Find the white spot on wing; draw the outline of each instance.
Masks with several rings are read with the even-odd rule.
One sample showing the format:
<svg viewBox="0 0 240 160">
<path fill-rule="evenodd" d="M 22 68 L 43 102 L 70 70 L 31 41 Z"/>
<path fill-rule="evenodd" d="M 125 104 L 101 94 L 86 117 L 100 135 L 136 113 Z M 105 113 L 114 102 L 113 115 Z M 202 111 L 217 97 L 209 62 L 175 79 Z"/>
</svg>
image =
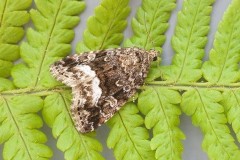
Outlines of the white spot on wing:
<svg viewBox="0 0 240 160">
<path fill-rule="evenodd" d="M 89 78 L 85 79 L 82 80 L 84 81 L 90 81 L 92 85 L 92 87 L 91 85 L 93 95 L 92 96 L 92 102 L 93 104 L 97 104 L 98 101 L 101 96 L 102 92 L 101 88 L 99 87 L 100 81 L 98 77 L 96 75 L 95 71 L 91 70 L 90 66 L 86 65 L 77 65 L 79 66 L 75 66 L 86 75 L 84 76 Z"/>
<path fill-rule="evenodd" d="M 93 79 L 93 78 L 97 76 L 96 75 L 95 71 L 91 70 L 90 66 L 86 65 L 78 65 L 74 67 L 76 69 L 82 71 L 85 75 L 86 76 L 87 76 Z"/>
<path fill-rule="evenodd" d="M 100 81 L 98 78 L 99 77 L 95 77 L 92 82 L 92 84 L 93 96 L 92 94 L 94 104 L 97 104 L 98 100 L 101 96 L 102 92 L 101 88 L 99 87 Z"/>
</svg>

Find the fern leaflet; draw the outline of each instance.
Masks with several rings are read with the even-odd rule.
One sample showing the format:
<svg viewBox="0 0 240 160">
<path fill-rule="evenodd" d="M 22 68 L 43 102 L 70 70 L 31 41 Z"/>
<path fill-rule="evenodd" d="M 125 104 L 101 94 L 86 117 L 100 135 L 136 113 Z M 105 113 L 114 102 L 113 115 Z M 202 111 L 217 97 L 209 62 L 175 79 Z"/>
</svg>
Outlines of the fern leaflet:
<svg viewBox="0 0 240 160">
<path fill-rule="evenodd" d="M 181 105 L 183 110 L 187 115 L 191 115 L 194 124 L 200 126 L 200 127 L 204 134 L 203 148 L 208 154 L 211 159 L 220 159 L 224 160 L 231 159 L 237 159 L 240 157 L 240 153 L 237 146 L 235 145 L 234 140 L 230 133 L 230 131 L 226 124 L 227 122 L 226 116 L 224 114 L 224 107 L 218 103 L 221 101 L 222 97 L 221 93 L 218 91 L 206 89 L 193 89 L 184 93 L 183 96 Z"/>
<path fill-rule="evenodd" d="M 46 136 L 42 132 L 37 129 L 42 127 L 43 123 L 40 117 L 36 114 L 43 107 L 43 102 L 41 98 L 36 96 L 11 96 L 3 95 L 0 99 L 0 111 L 1 115 L 0 122 L 0 143 L 5 142 L 3 152 L 3 159 L 18 159 L 31 160 L 33 159 L 40 160 L 46 159 L 46 160 L 52 156 L 52 151 L 44 144 L 47 140 Z"/>
<path fill-rule="evenodd" d="M 5 0 L 1 0 L 0 3 L 0 76 L 3 77 L 7 77 L 10 75 L 10 71 L 13 65 L 13 63 L 12 62 L 19 58 L 19 46 L 16 44 L 23 38 L 24 34 L 23 25 L 27 23 L 29 20 L 29 15 L 26 10 L 31 4 L 32 0 L 23 0 L 19 2 L 18 0 L 11 0 L 13 1 Z"/>
<path fill-rule="evenodd" d="M 111 128 L 110 134 L 109 134 L 107 142 L 109 148 L 114 148 L 114 153 L 117 160 L 122 160 L 135 159 L 142 160 L 149 159 L 154 160 L 154 152 L 151 151 L 148 139 L 149 135 L 146 129 L 142 127 L 141 126 L 144 122 L 142 117 L 136 113 L 140 112 L 139 111 L 136 106 L 132 103 L 127 103 L 120 111 L 120 112 L 115 115 L 108 123 L 108 124 Z"/>
<path fill-rule="evenodd" d="M 146 114 L 145 120 L 145 124 L 148 129 L 153 128 L 153 137 L 150 144 L 152 149 L 157 151 L 155 155 L 157 159 L 180 159 L 183 148 L 181 141 L 184 137 L 184 135 L 178 127 L 179 123 L 179 116 L 181 113 L 180 109 L 177 104 L 181 103 L 181 98 L 180 94 L 176 91 L 171 90 L 162 88 L 154 87 L 146 87 L 144 91 L 139 95 L 138 104 L 140 110 L 145 116 Z M 174 99 L 170 98 L 174 96 Z"/>
<path fill-rule="evenodd" d="M 36 5 L 38 10 L 32 9 L 30 12 L 32 20 L 36 29 L 29 28 L 27 32 L 27 36 L 28 42 L 21 43 L 21 57 L 26 64 L 21 63 L 15 66 L 12 71 L 12 75 L 14 79 L 14 83 L 17 87 L 22 88 L 29 87 L 27 88 L 42 87 L 52 87 L 60 84 L 50 75 L 49 69 L 49 65 L 56 61 L 61 57 L 65 56 L 71 51 L 71 47 L 69 43 L 71 42 L 74 36 L 74 31 L 71 29 L 79 23 L 79 19 L 76 15 L 83 10 L 84 6 L 83 2 L 74 0 L 69 1 L 65 0 L 57 0 L 53 2 L 47 1 L 35 0 Z"/>
<path fill-rule="evenodd" d="M 214 46 L 210 53 L 210 60 L 204 63 L 203 67 L 203 71 L 204 77 L 207 80 L 211 83 L 219 85 L 233 84 L 238 86 L 240 75 L 239 69 L 240 51 L 240 46 L 237 44 L 240 44 L 240 27 L 239 29 L 240 21 L 240 16 L 239 11 L 240 3 L 238 0 L 234 0 L 229 7 L 225 13 L 223 19 L 219 25 L 218 30 L 215 37 Z M 239 122 L 240 120 L 239 116 L 240 112 L 240 102 L 239 104 L 240 96 L 239 89 L 230 88 L 223 92 L 223 99 L 220 103 L 224 106 L 228 121 L 232 126 L 233 129 L 236 134 L 239 142 L 240 140 L 240 132 L 239 128 L 240 128 Z"/>
<path fill-rule="evenodd" d="M 204 52 L 204 47 L 207 42 L 207 35 L 209 30 L 210 16 L 212 8 L 211 6 L 215 0 L 197 0 L 199 1 L 188 0 L 184 1 L 184 2 L 182 11 L 178 14 L 177 25 L 175 30 L 175 34 L 172 39 L 172 44 L 174 51 L 175 49 L 176 54 L 173 58 L 172 65 L 168 66 L 162 68 L 163 78 L 169 81 L 176 82 L 194 82 L 200 79 L 202 75 L 201 68 L 202 63 L 201 59 L 203 58 Z"/>
<path fill-rule="evenodd" d="M 117 48 L 123 39 L 123 35 L 122 32 L 126 27 L 127 23 L 126 19 L 129 14 L 130 10 L 129 5 L 128 7 L 129 0 L 114 0 L 116 1 L 108 0 L 103 0 L 99 6 L 95 9 L 95 15 L 90 17 L 88 20 L 87 24 L 87 28 L 84 32 L 83 37 L 83 41 L 79 42 L 76 51 L 79 53 L 86 51 L 93 50 L 99 50 L 109 48 Z"/>
</svg>

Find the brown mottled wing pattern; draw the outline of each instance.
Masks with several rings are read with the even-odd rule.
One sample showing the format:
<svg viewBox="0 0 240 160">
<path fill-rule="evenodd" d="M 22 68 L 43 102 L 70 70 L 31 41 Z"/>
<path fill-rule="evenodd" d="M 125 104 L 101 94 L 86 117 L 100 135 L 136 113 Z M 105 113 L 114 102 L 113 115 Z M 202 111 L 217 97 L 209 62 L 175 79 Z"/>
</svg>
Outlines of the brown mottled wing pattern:
<svg viewBox="0 0 240 160">
<path fill-rule="evenodd" d="M 54 77 L 68 86 L 72 87 L 73 99 L 71 107 L 72 117 L 75 123 L 76 129 L 80 132 L 84 133 L 92 131 L 111 118 L 120 107 L 125 104 L 130 97 L 133 96 L 136 91 L 143 83 L 148 71 L 151 62 L 157 55 L 157 51 L 147 51 L 137 48 L 120 48 L 116 49 L 112 49 L 93 52 L 84 53 L 80 55 L 75 55 L 69 56 L 59 61 L 52 65 L 50 70 Z"/>
</svg>

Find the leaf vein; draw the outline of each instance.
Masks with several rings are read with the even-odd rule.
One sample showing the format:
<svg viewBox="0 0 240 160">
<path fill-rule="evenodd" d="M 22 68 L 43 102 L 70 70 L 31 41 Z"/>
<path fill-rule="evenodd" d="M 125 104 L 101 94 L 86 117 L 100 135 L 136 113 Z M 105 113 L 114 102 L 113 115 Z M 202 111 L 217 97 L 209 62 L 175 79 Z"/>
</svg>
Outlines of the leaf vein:
<svg viewBox="0 0 240 160">
<path fill-rule="evenodd" d="M 59 15 L 59 13 L 63 3 L 63 0 L 61 0 L 61 1 L 58 7 L 56 14 L 54 18 L 53 24 L 51 28 L 47 42 L 45 48 L 40 64 L 37 72 L 36 79 L 34 87 L 36 87 L 37 86 L 40 79 L 39 78 L 39 74 L 40 76 L 41 72 L 44 62 L 46 58 L 46 56 L 48 49 L 49 45 L 51 41 L 52 34 L 53 34 L 57 19 Z"/>
<path fill-rule="evenodd" d="M 153 21 L 156 17 L 157 12 L 161 2 L 160 0 L 155 11 L 154 12 L 154 16 L 152 16 L 152 20 L 151 21 L 152 23 L 150 23 L 149 32 L 147 29 L 147 25 L 145 17 L 145 12 L 144 15 L 144 22 L 146 23 L 144 23 L 147 35 L 146 40 L 144 46 L 144 48 L 146 48 L 148 41 L 149 38 L 152 38 L 150 36 L 152 29 L 153 23 Z M 151 42 L 151 39 L 150 40 Z"/>
<path fill-rule="evenodd" d="M 181 67 L 180 72 L 176 80 L 176 81 L 180 81 L 178 80 L 180 79 L 186 64 L 185 63 L 185 62 L 187 58 L 190 42 L 192 38 L 193 30 L 193 28 L 196 23 L 196 18 L 198 14 L 200 7 L 200 3 L 201 5 L 202 0 L 200 0 L 198 4 L 198 7 L 195 13 L 194 17 L 190 31 L 190 33 L 187 44 L 185 51 L 183 62 Z"/>
<path fill-rule="evenodd" d="M 114 17 L 116 17 L 117 10 L 118 9 L 114 10 L 114 15 L 111 22 L 110 23 L 110 24 L 106 32 L 106 34 L 105 34 L 101 44 L 99 48 L 99 50 L 103 49 L 103 46 L 106 39 L 115 21 L 116 21 Z M 123 1 L 118 1 L 118 6 L 122 3 L 119 3 Z"/>
<path fill-rule="evenodd" d="M 230 155 L 229 154 L 223 146 L 217 135 L 217 133 L 216 133 L 211 121 L 209 116 L 206 110 L 206 105 L 205 107 L 204 102 L 200 93 L 198 89 L 195 89 L 200 99 L 202 106 L 203 109 L 206 116 L 207 120 L 211 127 L 214 134 L 216 138 L 219 143 L 220 145 L 221 143 L 221 147 L 225 153 L 226 153 L 229 158 L 230 158 Z"/>
<path fill-rule="evenodd" d="M 232 38 L 234 30 L 234 27 L 236 23 L 236 21 L 234 21 L 234 23 L 231 28 L 231 32 L 229 37 L 230 37 L 228 40 L 227 48 L 226 52 L 228 53 L 224 54 L 224 62 L 222 66 L 221 67 L 221 71 L 219 76 L 217 82 L 219 82 L 223 73 L 223 71 L 225 67 L 228 55 L 229 55 L 229 51 Z"/>
<path fill-rule="evenodd" d="M 0 18 L 0 28 L 1 28 L 3 23 L 5 11 L 7 7 L 7 4 L 8 0 L 6 0 L 4 4 L 3 11 Z"/>
<path fill-rule="evenodd" d="M 131 137 L 129 132 L 123 120 L 120 112 L 116 113 L 118 114 L 121 120 L 121 122 L 126 131 L 127 134 L 134 148 L 141 159 L 144 160 L 144 158 L 142 157 L 135 144 L 133 141 L 132 137 Z"/>
<path fill-rule="evenodd" d="M 4 97 L 3 99 L 4 101 L 7 107 L 6 107 L 10 115 L 10 116 L 12 119 L 16 129 L 17 129 L 18 133 L 18 134 L 20 137 L 27 152 L 28 157 L 32 160 L 33 160 L 33 159 L 30 153 L 29 148 L 28 148 L 24 138 L 22 134 L 22 132 L 21 132 L 16 119 L 15 120 L 15 116 L 13 114 L 7 101 Z M 16 134 L 15 132 L 14 134 Z"/>
<path fill-rule="evenodd" d="M 155 88 L 153 87 L 152 87 L 157 94 L 159 102 L 159 103 L 161 107 L 160 107 L 163 113 L 165 118 L 163 119 L 166 121 L 168 129 L 168 134 L 171 140 L 170 143 L 171 148 L 170 146 L 171 150 L 171 159 L 174 159 L 173 149 L 172 151 L 173 147 L 174 149 L 172 142 L 173 137 L 172 139 L 173 134 L 172 136 L 172 129 L 171 131 L 169 120 L 165 111 L 163 107 L 163 105 L 159 94 Z"/>
</svg>

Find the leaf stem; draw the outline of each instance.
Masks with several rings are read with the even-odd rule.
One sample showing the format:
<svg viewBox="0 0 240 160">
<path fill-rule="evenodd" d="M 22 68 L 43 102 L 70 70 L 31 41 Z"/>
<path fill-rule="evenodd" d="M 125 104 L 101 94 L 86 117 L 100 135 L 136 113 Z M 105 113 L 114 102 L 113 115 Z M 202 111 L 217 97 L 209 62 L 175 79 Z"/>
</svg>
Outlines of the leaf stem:
<svg viewBox="0 0 240 160">
<path fill-rule="evenodd" d="M 204 88 L 213 89 L 221 91 L 232 90 L 240 89 L 240 83 L 220 84 L 213 83 L 207 82 L 187 83 L 180 83 L 168 81 L 153 81 L 151 82 L 146 82 L 145 85 L 140 88 L 140 89 L 144 89 L 148 87 L 149 86 L 159 87 L 172 89 L 177 90 L 187 90 L 196 88 Z M 0 97 L 6 97 L 20 95 L 28 95 L 45 96 L 53 94 L 57 92 L 58 93 L 64 92 L 65 91 L 70 90 L 72 89 L 66 86 L 57 86 L 53 88 L 31 88 L 17 89 L 0 92 Z"/>
<path fill-rule="evenodd" d="M 7 97 L 19 95 L 32 95 L 41 96 L 45 96 L 53 94 L 57 92 L 59 93 L 63 92 L 67 90 L 71 90 L 72 89 L 66 86 L 58 86 L 58 87 L 46 89 L 47 88 L 29 88 L 19 89 L 11 90 L 0 92 L 0 96 L 5 97 Z"/>
<path fill-rule="evenodd" d="M 235 83 L 219 84 L 207 82 L 203 82 L 185 83 L 181 83 L 169 81 L 153 81 L 151 82 L 146 82 L 146 87 L 147 85 L 154 86 L 165 87 L 178 90 L 187 90 L 195 88 L 206 88 L 213 89 L 221 91 L 225 91 L 231 89 L 240 89 L 240 83 Z M 141 87 L 144 88 L 144 87 L 145 86 Z"/>
</svg>

